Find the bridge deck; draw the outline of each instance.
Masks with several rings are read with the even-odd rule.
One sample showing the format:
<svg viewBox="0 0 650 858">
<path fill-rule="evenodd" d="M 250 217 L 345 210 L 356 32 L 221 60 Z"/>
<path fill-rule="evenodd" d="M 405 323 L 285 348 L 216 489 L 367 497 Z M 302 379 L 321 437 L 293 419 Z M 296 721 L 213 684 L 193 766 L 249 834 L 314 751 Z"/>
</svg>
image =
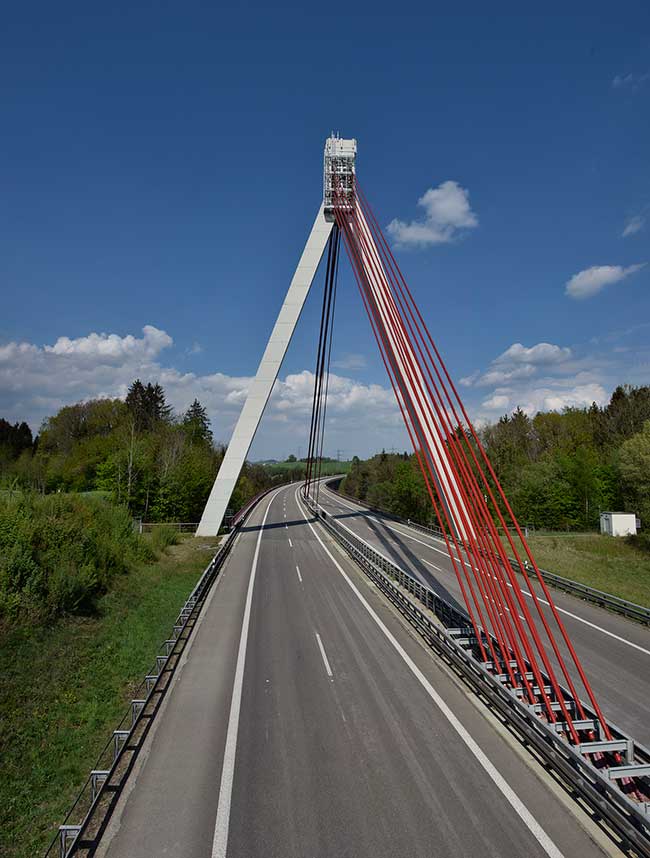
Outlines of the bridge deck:
<svg viewBox="0 0 650 858">
<path fill-rule="evenodd" d="M 593 687 L 606 715 L 626 732 L 650 748 L 650 720 L 648 716 L 648 702 L 650 698 L 650 629 L 624 617 L 612 613 L 552 588 L 552 595 Z M 407 571 L 411 572 L 442 595 L 450 596 L 462 605 L 463 601 L 450 559 L 441 541 L 371 512 L 325 488 L 319 494 L 319 502 L 346 526 Z"/>
<path fill-rule="evenodd" d="M 260 539 L 237 733 L 227 855 L 247 858 L 281 856 L 373 856 L 547 856 L 603 854 L 557 792 L 496 727 L 459 684 L 429 653 L 355 567 L 324 537 L 328 552 L 304 518 L 293 486 L 263 500 L 246 526 L 205 609 L 188 656 L 154 731 L 141 766 L 111 823 L 101 854 L 116 858 L 172 855 L 203 856 L 227 854 L 213 845 L 232 694 L 248 587 L 262 520 L 268 514 Z"/>
</svg>

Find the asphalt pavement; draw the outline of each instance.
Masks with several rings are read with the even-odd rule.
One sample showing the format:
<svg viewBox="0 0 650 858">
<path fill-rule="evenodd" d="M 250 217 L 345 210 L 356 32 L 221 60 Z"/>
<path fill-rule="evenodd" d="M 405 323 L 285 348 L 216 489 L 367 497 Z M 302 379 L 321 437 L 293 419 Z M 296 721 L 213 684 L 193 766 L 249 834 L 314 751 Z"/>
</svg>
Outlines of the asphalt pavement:
<svg viewBox="0 0 650 858">
<path fill-rule="evenodd" d="M 495 858 L 587 856 L 604 854 L 591 835 L 591 824 L 532 759 L 499 730 L 459 681 L 424 647 L 392 607 L 318 526 L 307 520 L 293 485 L 263 499 L 248 521 L 203 610 L 189 651 L 98 853 L 113 858 L 164 856 L 263 858 L 394 858 L 398 856 L 491 856 Z"/>
<path fill-rule="evenodd" d="M 645 746 L 650 748 L 650 628 L 555 589 L 551 588 L 552 596 L 598 700 L 607 717 Z M 404 569 L 451 601 L 463 605 L 461 593 L 451 561 L 443 541 L 368 510 L 322 486 L 318 494 L 321 505 L 344 525 Z M 580 680 L 573 668 L 570 673 L 575 682 Z M 569 658 L 566 648 L 560 644 L 565 660 Z M 545 607 L 546 616 L 552 622 L 550 611 Z M 537 588 L 538 595 L 543 598 L 541 591 Z"/>
</svg>

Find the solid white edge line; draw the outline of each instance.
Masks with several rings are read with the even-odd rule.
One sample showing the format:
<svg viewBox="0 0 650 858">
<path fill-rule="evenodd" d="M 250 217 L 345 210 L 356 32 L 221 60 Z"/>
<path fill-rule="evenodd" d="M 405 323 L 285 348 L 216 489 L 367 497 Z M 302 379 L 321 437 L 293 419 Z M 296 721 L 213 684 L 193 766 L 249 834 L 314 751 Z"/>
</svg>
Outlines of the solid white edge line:
<svg viewBox="0 0 650 858">
<path fill-rule="evenodd" d="M 295 567 L 299 581 L 302 583 L 303 580 L 301 574 L 299 567 L 296 564 L 296 567 Z"/>
<path fill-rule="evenodd" d="M 564 858 L 563 854 L 479 746 L 396 639 L 364 597 L 323 542 L 309 520 L 296 494 L 296 500 L 305 520 L 323 549 L 381 631 L 406 664 L 409 669 L 479 763 L 546 853 L 551 858 Z"/>
<path fill-rule="evenodd" d="M 330 678 L 333 678 L 333 674 L 320 636 L 317 632 L 315 634 L 322 658 L 327 673 Z"/>
<path fill-rule="evenodd" d="M 212 858 L 225 858 L 227 850 L 233 784 L 238 732 L 247 644 L 250 621 L 253 591 L 263 531 L 274 497 L 283 489 L 278 489 L 271 497 L 264 515 L 258 536 L 252 564 L 246 599 L 236 666 L 224 754 L 218 804 L 212 848 Z"/>
<path fill-rule="evenodd" d="M 567 610 L 556 604 L 556 610 L 595 630 L 643 653 L 650 656 L 650 650 L 645 648 Z M 450 559 L 450 555 L 446 552 L 396 528 L 389 525 L 385 522 L 366 514 L 367 518 L 406 538 L 416 542 L 423 546 L 444 556 Z M 359 508 L 346 503 L 345 506 L 359 512 L 363 515 L 363 510 Z M 449 574 L 453 574 L 446 570 L 440 569 L 422 558 L 427 563 L 442 572 Z M 520 592 L 532 599 L 531 593 L 522 588 Z M 549 605 L 548 601 L 538 595 L 538 599 L 542 604 Z M 471 566 L 465 561 L 462 562 L 471 569 Z M 511 583 L 506 582 L 510 588 Z"/>
</svg>

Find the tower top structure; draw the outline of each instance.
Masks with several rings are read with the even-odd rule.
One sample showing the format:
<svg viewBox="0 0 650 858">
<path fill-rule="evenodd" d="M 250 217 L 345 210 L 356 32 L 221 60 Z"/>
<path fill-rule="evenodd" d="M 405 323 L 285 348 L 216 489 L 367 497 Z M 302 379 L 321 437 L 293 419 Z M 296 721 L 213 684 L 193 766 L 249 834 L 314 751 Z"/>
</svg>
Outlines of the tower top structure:
<svg viewBox="0 0 650 858">
<path fill-rule="evenodd" d="M 323 201 L 325 214 L 332 214 L 334 209 L 334 198 L 336 195 L 338 205 L 347 203 L 352 204 L 354 192 L 355 161 L 357 149 L 357 139 L 344 139 L 333 133 L 325 142 L 324 155 L 324 194 Z"/>
</svg>

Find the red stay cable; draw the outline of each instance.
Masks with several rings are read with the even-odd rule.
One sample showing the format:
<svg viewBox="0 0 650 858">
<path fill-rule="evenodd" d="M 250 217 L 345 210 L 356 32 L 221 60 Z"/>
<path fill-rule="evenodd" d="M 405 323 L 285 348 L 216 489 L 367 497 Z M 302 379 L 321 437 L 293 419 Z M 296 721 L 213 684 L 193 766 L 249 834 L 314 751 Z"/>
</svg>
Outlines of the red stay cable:
<svg viewBox="0 0 650 858">
<path fill-rule="evenodd" d="M 482 659 L 486 660 L 482 642 L 480 630 L 466 592 L 460 572 L 446 532 L 442 516 L 435 498 L 435 492 L 423 467 L 419 446 L 414 437 L 409 418 L 402 400 L 402 394 L 393 378 L 391 367 L 382 347 L 381 336 L 376 329 L 372 311 L 368 304 L 363 283 L 365 275 L 361 260 L 356 257 L 358 250 L 349 224 L 341 214 L 337 211 L 337 219 L 342 230 L 349 255 L 353 265 L 353 269 L 359 290 L 384 362 L 393 390 L 412 444 L 423 472 L 426 485 L 446 545 L 477 640 Z"/>
<path fill-rule="evenodd" d="M 441 462 L 447 474 L 447 482 L 455 496 L 456 504 L 464 521 L 465 529 L 469 537 L 469 547 L 474 558 L 474 563 L 481 569 L 476 569 L 474 565 L 470 565 L 474 574 L 487 575 L 490 588 L 492 585 L 492 576 L 483 567 L 481 556 L 481 552 L 477 552 L 476 547 L 471 528 L 467 528 L 467 521 L 463 504 L 458 504 L 458 497 L 454 490 L 455 486 L 462 486 L 462 482 L 452 463 L 450 462 L 454 475 L 453 479 L 449 479 L 449 474 L 446 467 L 446 463 L 443 451 L 443 456 Z M 523 640 L 540 690 L 540 694 L 543 698 L 550 719 L 555 720 L 550 701 L 546 696 L 544 689 L 544 683 L 533 655 L 522 627 L 518 622 L 519 619 L 516 610 L 511 612 L 512 617 L 518 625 L 519 630 Z M 412 370 L 413 366 L 412 358 L 406 349 L 405 357 L 407 364 L 410 363 L 410 370 L 407 366 L 407 372 L 410 376 L 411 385 L 416 388 L 415 393 L 419 400 L 419 395 L 417 388 L 419 386 L 421 392 L 421 381 L 417 373 L 413 374 Z M 394 322 L 402 327 L 402 334 L 405 335 L 402 319 L 400 319 L 393 302 L 387 300 L 388 312 L 394 315 Z M 560 688 L 556 680 L 554 683 L 554 690 L 566 717 L 570 722 L 570 716 L 563 703 L 563 696 Z M 489 599 L 486 599 L 480 579 L 477 582 L 484 602 L 489 609 Z M 544 661 L 546 661 L 544 651 L 540 644 L 538 637 L 537 639 L 538 649 Z M 421 401 L 419 401 L 421 410 L 424 411 L 426 420 L 426 412 Z M 525 666 L 522 665 L 521 671 L 525 676 Z M 434 424 L 440 438 L 440 433 L 437 424 Z M 370 257 L 370 251 L 366 246 L 366 254 Z M 495 632 L 498 632 L 498 625 L 494 624 Z M 509 601 L 509 593 L 506 592 L 506 597 Z M 468 502 L 467 494 L 463 499 Z M 440 413 L 438 413 L 439 419 L 442 420 Z M 545 666 L 550 669 L 548 662 Z M 536 631 L 533 627 L 533 635 Z M 364 231 L 360 230 L 360 234 Z M 550 672 L 552 677 L 552 669 Z"/>
<path fill-rule="evenodd" d="M 584 685 L 589 694 L 591 690 L 579 663 L 575 651 L 571 645 L 562 622 L 558 616 L 550 594 L 530 554 L 530 551 L 518 525 L 501 487 L 489 461 L 463 406 L 462 402 L 436 347 L 407 286 L 390 250 L 385 242 L 382 235 L 383 242 L 396 270 L 399 272 L 399 276 L 404 288 L 412 303 L 416 314 L 417 314 L 446 377 L 453 390 L 478 449 L 480 450 L 481 454 L 487 465 L 510 514 L 511 517 L 538 577 L 547 597 L 557 623 L 562 633 L 568 648 L 577 667 Z M 548 627 L 542 610 L 536 598 L 536 595 L 526 573 L 526 569 L 520 558 L 508 531 L 497 503 L 487 480 L 475 456 L 468 439 L 465 440 L 472 457 L 486 487 L 490 494 L 493 504 L 506 533 L 510 545 L 522 570 L 526 582 L 530 588 L 539 613 L 545 625 L 547 633 L 552 644 L 554 644 L 554 639 Z M 446 395 L 455 418 L 460 425 L 460 422 L 453 403 L 443 383 L 442 384 Z M 554 648 L 559 662 L 563 667 L 563 672 L 566 671 L 562 658 L 555 644 Z M 590 697 L 592 703 L 597 712 L 599 711 L 592 691 Z M 497 551 L 503 551 L 503 547 L 497 535 L 498 544 Z M 577 706 L 581 709 L 579 699 L 576 692 L 575 696 Z M 436 374 L 439 375 L 432 358 L 431 358 Z M 567 681 L 572 685 L 570 677 L 566 674 Z M 510 569 L 506 559 L 507 564 L 506 569 Z M 603 722 L 605 729 L 607 725 Z"/>
<path fill-rule="evenodd" d="M 458 442 L 457 436 L 448 420 L 447 412 L 442 406 L 442 401 L 437 391 L 437 387 L 425 359 L 418 339 L 407 316 L 406 323 L 411 333 L 411 339 L 415 344 L 420 354 L 421 361 L 427 371 L 436 394 L 432 391 L 425 377 L 425 382 L 439 419 L 445 429 L 449 447 L 457 466 L 464 478 L 460 484 L 464 482 L 467 490 L 476 499 L 477 503 L 473 505 L 465 493 L 465 497 L 470 507 L 474 508 L 475 512 L 480 514 L 489 529 L 490 525 L 495 535 L 494 526 L 481 493 L 478 488 L 466 458 Z M 527 615 L 527 619 L 535 640 L 537 648 L 548 672 L 550 680 L 557 698 L 562 704 L 563 696 L 545 652 L 518 587 L 513 588 L 518 598 L 522 611 Z M 521 634 L 523 630 L 518 621 L 518 616 L 513 606 L 508 589 L 504 584 L 500 566 L 496 560 L 493 548 L 490 547 L 487 553 L 496 578 L 504 592 L 504 596 L 510 605 L 510 611 L 516 623 Z M 398 291 L 395 296 L 404 313 L 404 305 Z M 486 544 L 482 537 L 479 541 L 485 550 Z M 414 318 L 417 334 L 423 339 Z M 477 533 L 482 534 L 483 530 L 479 525 Z M 542 688 L 541 678 L 537 677 L 540 688 Z M 399 288 L 399 283 L 393 283 L 393 288 Z M 563 714 L 568 715 L 563 705 Z M 436 399 L 436 395 L 440 401 L 440 407 Z M 390 261 L 386 260 L 388 269 Z M 499 540 L 499 548 L 503 550 Z M 487 572 L 489 579 L 493 577 Z M 528 644 L 526 648 L 530 655 Z M 459 458 L 459 451 L 463 454 Z"/>
</svg>

